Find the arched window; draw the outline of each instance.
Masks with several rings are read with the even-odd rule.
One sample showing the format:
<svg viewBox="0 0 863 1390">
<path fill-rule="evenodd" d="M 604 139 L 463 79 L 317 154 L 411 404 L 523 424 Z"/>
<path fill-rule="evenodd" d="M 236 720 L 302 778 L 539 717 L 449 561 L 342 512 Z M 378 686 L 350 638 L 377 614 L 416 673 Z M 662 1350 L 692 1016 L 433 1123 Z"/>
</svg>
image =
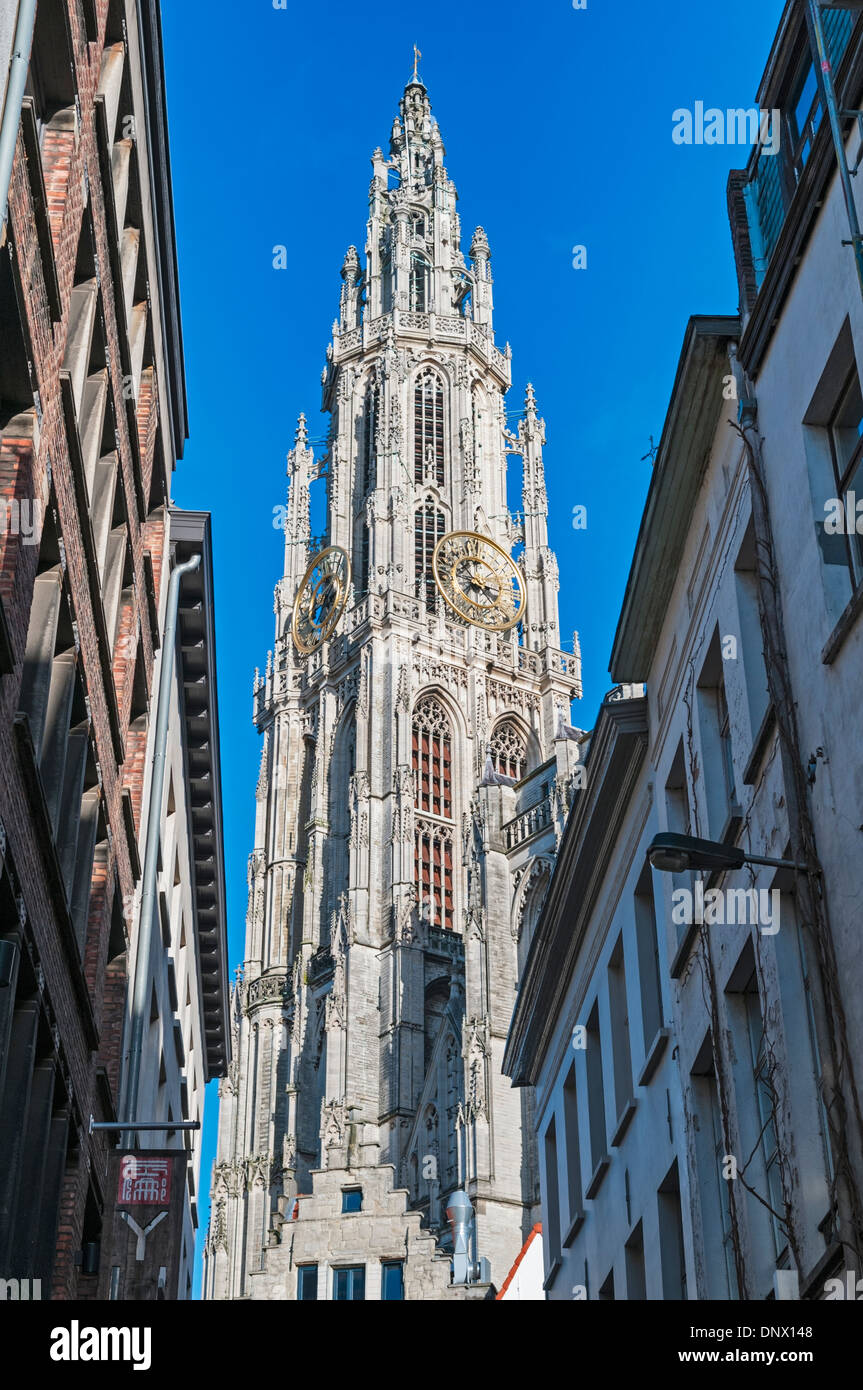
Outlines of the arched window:
<svg viewBox="0 0 863 1390">
<path fill-rule="evenodd" d="M 429 368 L 417 380 L 414 396 L 414 439 L 415 481 L 436 483 L 440 487 L 444 482 L 444 411 L 443 388 L 440 377 Z"/>
<path fill-rule="evenodd" d="M 415 513 L 415 591 L 417 597 L 424 600 L 427 609 L 434 610 L 436 590 L 432 567 L 432 559 L 435 546 L 445 533 L 445 516 L 442 510 L 436 506 L 432 499 L 428 499 Z"/>
<path fill-rule="evenodd" d="M 338 902 L 340 895 L 349 888 L 350 845 L 350 783 L 356 767 L 356 728 L 352 708 L 342 719 L 334 734 L 328 782 L 328 815 L 329 831 L 323 842 L 323 857 L 327 889 L 322 899 L 330 908 Z M 329 921 L 327 917 L 322 924 L 325 933 L 329 928 Z"/>
<path fill-rule="evenodd" d="M 415 879 L 420 913 L 430 925 L 452 930 L 454 917 L 453 893 L 452 742 L 449 722 L 440 702 L 428 696 L 414 710 L 412 738 L 412 758 L 416 815 L 415 822 Z"/>
<path fill-rule="evenodd" d="M 379 397 L 379 389 L 376 383 L 369 386 L 365 394 L 361 443 L 361 456 L 360 479 L 362 496 L 365 497 L 374 482 L 376 457 L 376 433 L 378 421 Z"/>
<path fill-rule="evenodd" d="M 498 774 L 520 781 L 527 771 L 527 752 L 526 739 L 517 725 L 512 720 L 504 720 L 494 729 L 490 742 L 493 766 Z"/>
<path fill-rule="evenodd" d="M 411 252 L 411 261 L 409 291 L 409 309 L 413 312 L 426 312 L 429 306 L 429 266 L 425 257 L 420 252 Z"/>
</svg>

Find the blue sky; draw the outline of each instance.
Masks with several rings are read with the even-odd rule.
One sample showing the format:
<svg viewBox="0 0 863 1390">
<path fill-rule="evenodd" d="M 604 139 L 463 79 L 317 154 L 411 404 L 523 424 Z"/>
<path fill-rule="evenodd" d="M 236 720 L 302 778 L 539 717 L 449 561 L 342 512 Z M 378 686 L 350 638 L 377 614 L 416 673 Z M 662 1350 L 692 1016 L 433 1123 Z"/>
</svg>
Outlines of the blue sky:
<svg viewBox="0 0 863 1390">
<path fill-rule="evenodd" d="M 735 312 L 737 297 L 725 203 L 726 172 L 745 163 L 746 149 L 673 144 L 672 111 L 699 101 L 721 108 L 751 106 L 783 6 L 782 0 L 725 0 L 719 9 L 685 0 L 588 0 L 584 11 L 563 0 L 415 4 L 378 0 L 372 7 L 331 0 L 276 9 L 271 0 L 235 0 L 162 0 L 162 15 L 191 438 L 173 483 L 176 504 L 213 512 L 220 716 L 231 966 L 243 959 L 247 853 L 252 849 L 254 785 L 260 748 L 251 720 L 251 682 L 273 642 L 272 594 L 282 566 L 282 533 L 272 528 L 273 509 L 285 501 L 285 461 L 300 410 L 307 414 L 313 440 L 326 434 L 319 384 L 347 245 L 364 246 L 371 151 L 387 141 L 402 89 L 411 72 L 414 41 L 459 195 L 463 237 L 482 224 L 491 244 L 497 342 L 513 345 L 513 385 L 506 407 L 519 408 L 529 379 L 546 422 L 550 538 L 561 563 L 561 632 L 581 634 L 585 695 L 573 719 L 588 728 L 607 688 L 610 648 L 650 474 L 649 440 L 659 438 L 687 319 L 691 314 Z M 216 1090 L 208 1092 L 202 1168 L 202 1235 L 215 1142 Z M 275 245 L 287 246 L 289 270 L 273 270 Z M 587 506 L 587 529 L 572 530 L 574 506 Z M 587 269 L 573 270 L 573 246 L 587 247 Z"/>
</svg>

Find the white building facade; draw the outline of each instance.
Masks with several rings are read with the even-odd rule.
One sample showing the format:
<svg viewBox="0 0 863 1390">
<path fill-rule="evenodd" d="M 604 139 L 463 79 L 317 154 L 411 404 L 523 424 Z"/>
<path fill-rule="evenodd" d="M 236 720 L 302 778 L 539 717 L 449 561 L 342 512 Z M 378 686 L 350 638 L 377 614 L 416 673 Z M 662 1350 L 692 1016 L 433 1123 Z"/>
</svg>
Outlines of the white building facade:
<svg viewBox="0 0 863 1390">
<path fill-rule="evenodd" d="M 577 774 L 579 741 L 569 722 L 570 700 L 580 694 L 580 656 L 560 650 L 557 563 L 547 543 L 543 427 L 530 386 L 517 428 L 508 429 L 503 399 L 510 385 L 510 355 L 495 347 L 489 244 L 481 228 L 473 234 L 469 264 L 462 255 L 455 193 L 425 87 L 415 75 L 404 91 L 386 155 L 374 151 L 365 264 L 352 246 L 343 262 L 340 312 L 322 378 L 324 411 L 332 417 L 328 448 L 315 459 L 302 416 L 290 457 L 284 577 L 276 587 L 276 647 L 255 687 L 255 719 L 263 738 L 244 963 L 233 998 L 233 1063 L 221 1090 L 220 1128 L 205 1273 L 208 1298 L 328 1299 L 448 1297 L 445 1200 L 457 1187 L 468 1191 L 476 1212 L 477 1249 L 500 1285 L 534 1224 L 537 1192 L 529 1098 L 512 1091 L 500 1068 L 519 968 L 549 875 Z M 510 453 L 523 460 L 522 516 L 510 514 L 505 488 Z M 317 479 L 326 489 L 326 533 L 311 535 L 310 494 Z"/>
<path fill-rule="evenodd" d="M 863 1029 L 858 873 L 863 782 L 859 713 L 863 666 L 860 534 L 824 523 L 849 510 L 861 473 L 863 311 L 832 144 L 819 99 L 802 6 L 787 6 L 758 100 L 783 112 L 783 144 L 768 174 L 763 150 L 728 185 L 741 296 L 741 317 L 690 320 L 612 653 L 612 679 L 645 682 L 645 696 L 625 683 L 604 703 L 519 995 L 504 1065 L 517 1082 L 535 1085 L 549 1299 L 743 1299 L 840 1297 L 848 1270 L 860 1274 L 863 1239 L 863 1138 L 858 1078 Z M 646 857 L 656 833 L 693 836 L 797 867 L 750 863 L 727 871 L 658 872 Z M 827 29 L 842 107 L 858 107 L 863 81 L 861 18 L 836 14 Z M 849 140 L 850 163 L 858 158 L 856 133 Z"/>
</svg>

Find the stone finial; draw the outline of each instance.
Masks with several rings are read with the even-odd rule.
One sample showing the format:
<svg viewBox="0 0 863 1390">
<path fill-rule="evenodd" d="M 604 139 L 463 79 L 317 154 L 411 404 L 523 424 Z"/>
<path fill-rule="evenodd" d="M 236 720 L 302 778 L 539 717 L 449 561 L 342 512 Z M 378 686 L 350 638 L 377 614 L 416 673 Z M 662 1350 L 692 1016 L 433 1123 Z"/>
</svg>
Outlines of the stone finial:
<svg viewBox="0 0 863 1390">
<path fill-rule="evenodd" d="M 308 443 L 307 432 L 307 424 L 305 415 L 302 411 L 298 418 L 298 422 L 295 437 L 295 447 L 305 449 Z"/>
<path fill-rule="evenodd" d="M 535 393 L 532 383 L 528 382 L 525 395 L 525 414 L 535 416 L 537 412 Z"/>
<path fill-rule="evenodd" d="M 489 242 L 483 226 L 478 226 L 473 235 L 470 248 L 470 255 L 473 260 L 479 256 L 489 257 L 490 253 Z"/>
<path fill-rule="evenodd" d="M 341 271 L 341 276 L 346 282 L 355 283 L 358 276 L 360 267 L 358 254 L 356 246 L 352 244 L 348 249 L 345 256 Z"/>
</svg>

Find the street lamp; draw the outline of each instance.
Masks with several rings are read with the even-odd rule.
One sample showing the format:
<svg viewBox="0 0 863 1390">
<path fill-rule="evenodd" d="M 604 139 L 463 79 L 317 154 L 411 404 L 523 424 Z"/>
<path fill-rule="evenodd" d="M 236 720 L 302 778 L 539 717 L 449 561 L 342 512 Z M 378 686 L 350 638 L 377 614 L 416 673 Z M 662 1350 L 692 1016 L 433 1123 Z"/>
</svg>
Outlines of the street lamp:
<svg viewBox="0 0 863 1390">
<path fill-rule="evenodd" d="M 808 866 L 793 861 L 749 854 L 739 847 L 671 832 L 663 832 L 655 836 L 647 850 L 647 856 L 653 868 L 661 872 L 681 873 L 697 869 L 713 871 L 721 871 L 740 868 L 747 863 L 767 865 L 772 867 L 804 871 L 808 871 Z"/>
</svg>

